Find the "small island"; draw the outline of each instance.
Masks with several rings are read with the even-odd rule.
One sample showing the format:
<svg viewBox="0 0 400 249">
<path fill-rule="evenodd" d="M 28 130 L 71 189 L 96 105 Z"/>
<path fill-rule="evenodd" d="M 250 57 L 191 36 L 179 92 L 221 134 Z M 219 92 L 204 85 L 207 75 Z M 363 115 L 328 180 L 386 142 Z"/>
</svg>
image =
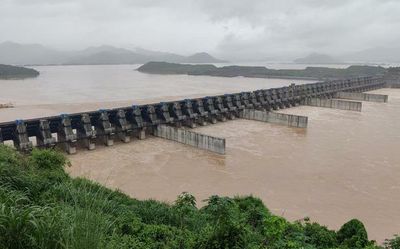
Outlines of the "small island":
<svg viewBox="0 0 400 249">
<path fill-rule="evenodd" d="M 143 65 L 137 69 L 140 72 L 152 74 L 176 74 L 197 75 L 201 75 L 223 77 L 238 77 L 236 76 L 259 78 L 275 78 L 316 80 L 339 79 L 358 77 L 382 75 L 386 73 L 386 69 L 379 66 L 351 66 L 342 69 L 323 67 L 308 67 L 304 69 L 270 69 L 260 66 L 231 66 L 217 67 L 211 64 L 182 64 L 162 62 L 150 62 Z"/>
<path fill-rule="evenodd" d="M 12 79 L 21 79 L 37 77 L 40 73 L 36 70 L 28 68 L 23 67 L 15 66 L 0 64 L 0 79 L 7 79 L 5 80 Z"/>
</svg>

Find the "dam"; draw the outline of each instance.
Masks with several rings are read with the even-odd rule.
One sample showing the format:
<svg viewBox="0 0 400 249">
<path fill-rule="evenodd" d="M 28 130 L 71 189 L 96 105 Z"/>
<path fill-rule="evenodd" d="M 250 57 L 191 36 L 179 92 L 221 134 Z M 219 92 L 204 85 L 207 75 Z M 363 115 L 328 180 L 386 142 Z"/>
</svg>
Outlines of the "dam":
<svg viewBox="0 0 400 249">
<path fill-rule="evenodd" d="M 354 111 L 361 111 L 362 105 L 361 101 L 369 101 L 388 102 L 388 96 L 364 93 L 362 92 L 378 89 L 387 86 L 385 79 L 381 77 L 362 77 L 346 80 L 336 80 L 298 85 L 293 84 L 284 87 L 267 89 L 261 89 L 249 92 L 234 93 L 200 98 L 133 106 L 111 109 L 103 109 L 96 111 L 67 114 L 10 122 L 0 123 L 0 144 L 9 141 L 19 150 L 24 151 L 32 150 L 33 146 L 49 148 L 58 146 L 64 149 L 67 153 L 72 154 L 77 153 L 77 146 L 92 150 L 96 148 L 96 142 L 111 147 L 116 139 L 126 143 L 130 142 L 132 138 L 143 139 L 149 135 L 157 136 L 211 151 L 221 154 L 225 153 L 225 138 L 211 137 L 188 130 L 200 126 L 240 118 L 279 124 L 299 128 L 306 128 L 308 120 L 307 116 L 301 116 L 279 113 L 279 110 L 301 105 L 306 105 L 324 108 L 330 108 Z"/>
</svg>

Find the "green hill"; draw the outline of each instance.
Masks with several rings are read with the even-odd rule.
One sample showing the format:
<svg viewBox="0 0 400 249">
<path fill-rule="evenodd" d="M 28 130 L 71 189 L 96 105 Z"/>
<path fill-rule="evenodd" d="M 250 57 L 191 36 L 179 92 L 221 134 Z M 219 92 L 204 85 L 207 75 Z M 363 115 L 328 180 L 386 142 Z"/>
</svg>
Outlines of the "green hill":
<svg viewBox="0 0 400 249">
<path fill-rule="evenodd" d="M 200 64 L 196 65 L 188 64 L 183 64 L 160 62 L 149 62 L 138 68 L 138 71 L 145 73 L 156 74 L 176 74 L 199 75 L 203 75 L 225 77 L 235 77 L 239 76 L 261 78 L 287 78 L 310 79 L 316 79 L 320 80 L 329 79 L 337 79 L 357 77 L 383 75 L 386 71 L 386 69 L 382 67 L 368 66 L 351 66 L 343 69 L 323 67 L 308 67 L 304 69 L 269 69 L 265 67 L 257 66 L 229 66 L 219 67 L 209 64 Z"/>
<path fill-rule="evenodd" d="M 39 72 L 33 69 L 22 67 L 8 65 L 0 64 L 0 79 L 19 79 L 36 77 L 40 74 Z"/>
</svg>

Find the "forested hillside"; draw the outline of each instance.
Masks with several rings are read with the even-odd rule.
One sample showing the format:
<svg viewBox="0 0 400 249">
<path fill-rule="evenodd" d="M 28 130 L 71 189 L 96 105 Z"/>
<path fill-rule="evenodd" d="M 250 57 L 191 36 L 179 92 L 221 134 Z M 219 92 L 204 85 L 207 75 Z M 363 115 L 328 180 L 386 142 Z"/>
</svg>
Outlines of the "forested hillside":
<svg viewBox="0 0 400 249">
<path fill-rule="evenodd" d="M 37 77 L 39 74 L 39 72 L 33 69 L 22 67 L 8 65 L 0 64 L 0 79 L 21 79 L 26 78 Z"/>
<path fill-rule="evenodd" d="M 211 64 L 200 64 L 196 65 L 190 64 L 183 64 L 160 62 L 149 62 L 138 68 L 138 71 L 145 73 L 156 74 L 177 74 L 198 75 L 202 75 L 224 77 L 236 77 L 238 76 L 260 78 L 287 78 L 310 79 L 322 80 L 329 79 L 341 79 L 357 77 L 372 76 L 376 76 L 383 75 L 386 71 L 386 69 L 382 67 L 368 66 L 350 66 L 346 68 L 310 67 L 303 69 L 271 69 L 260 66 L 231 66 L 217 67 Z"/>
</svg>

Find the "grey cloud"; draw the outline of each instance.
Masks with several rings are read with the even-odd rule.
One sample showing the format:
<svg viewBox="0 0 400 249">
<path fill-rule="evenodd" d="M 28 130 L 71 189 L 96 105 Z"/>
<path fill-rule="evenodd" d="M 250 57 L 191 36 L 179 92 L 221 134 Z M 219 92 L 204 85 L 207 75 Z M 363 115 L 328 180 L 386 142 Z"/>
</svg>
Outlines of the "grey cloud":
<svg viewBox="0 0 400 249">
<path fill-rule="evenodd" d="M 400 27 L 397 13 L 400 9 L 400 2 L 396 1 L 361 0 L 345 1 L 313 1 L 280 1 L 279 3 L 268 1 L 258 2 L 250 7 L 241 2 L 244 11 L 238 14 L 228 9 L 221 15 L 213 10 L 209 12 L 212 21 L 229 23 L 233 20 L 239 20 L 248 25 L 248 31 L 253 27 L 261 27 L 265 30 L 262 34 L 255 28 L 256 37 L 251 38 L 245 37 L 233 31 L 224 38 L 219 45 L 220 49 L 232 47 L 232 51 L 223 50 L 228 54 L 234 51 L 242 51 L 246 54 L 252 52 L 253 56 L 268 54 L 272 56 L 291 54 L 302 54 L 316 51 L 336 54 L 378 46 L 395 46 L 400 37 L 399 33 L 394 31 Z M 209 6 L 205 7 L 210 10 Z"/>
<path fill-rule="evenodd" d="M 0 0 L 0 42 L 8 40 L 25 43 L 40 43 L 61 48 L 73 48 L 105 44 L 129 47 L 141 46 L 145 48 L 183 53 L 206 51 L 229 58 L 247 58 L 285 57 L 302 55 L 311 52 L 321 52 L 337 54 L 380 46 L 395 47 L 400 38 L 400 15 L 400 1 L 394 0 L 256 0 L 86 0 Z"/>
</svg>

